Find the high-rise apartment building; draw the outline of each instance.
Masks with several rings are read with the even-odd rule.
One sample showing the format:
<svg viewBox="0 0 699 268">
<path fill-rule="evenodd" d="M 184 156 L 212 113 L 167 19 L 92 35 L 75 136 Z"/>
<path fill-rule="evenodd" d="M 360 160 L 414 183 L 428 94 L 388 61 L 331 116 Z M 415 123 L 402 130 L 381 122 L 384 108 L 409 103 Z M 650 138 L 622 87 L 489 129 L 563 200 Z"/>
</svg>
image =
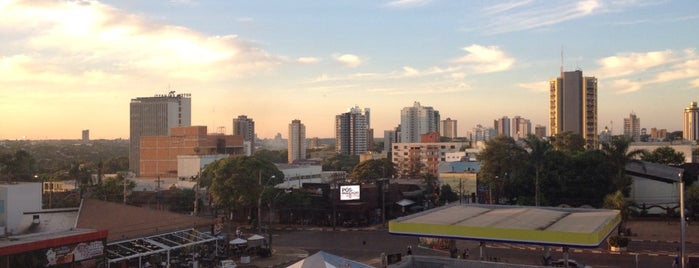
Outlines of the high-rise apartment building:
<svg viewBox="0 0 699 268">
<path fill-rule="evenodd" d="M 431 132 L 439 131 L 440 116 L 438 111 L 433 109 L 432 107 L 425 106 L 421 106 L 419 102 L 414 102 L 413 107 L 406 107 L 401 110 L 401 142 L 408 143 L 420 142 L 420 135 Z"/>
<path fill-rule="evenodd" d="M 549 127 L 550 125 L 551 136 L 570 131 L 570 132 L 581 135 L 586 142 L 586 146 L 590 148 L 597 148 L 598 144 L 597 127 L 597 79 L 594 77 L 584 77 L 582 71 L 578 70 L 569 72 L 561 72 L 561 77 L 550 79 Z"/>
<path fill-rule="evenodd" d="M 440 135 L 451 139 L 457 138 L 457 120 L 453 120 L 450 118 L 445 119 L 447 120 L 441 120 L 440 127 Z"/>
<path fill-rule="evenodd" d="M 519 116 L 515 116 L 515 117 L 511 119 L 511 137 L 512 137 L 516 140 L 518 140 L 523 139 L 527 137 L 527 135 L 532 134 L 531 125 L 531 121 L 528 119 L 523 118 Z"/>
<path fill-rule="evenodd" d="M 640 122 L 640 118 L 637 117 L 635 113 L 632 112 L 629 117 L 630 118 L 624 118 L 624 136 L 625 136 L 632 139 L 632 140 L 637 142 L 640 141 L 641 133 Z"/>
<path fill-rule="evenodd" d="M 354 107 L 347 112 L 336 116 L 335 125 L 335 138 L 336 152 L 341 154 L 354 155 L 359 155 L 364 153 L 367 151 L 368 131 L 369 127 L 367 123 L 367 119 L 365 115 L 359 107 Z"/>
<path fill-rule="evenodd" d="M 692 101 L 689 106 L 684 109 L 683 122 L 683 138 L 686 140 L 699 140 L 699 108 L 696 101 Z"/>
<path fill-rule="evenodd" d="M 302 121 L 295 119 L 289 124 L 288 145 L 288 163 L 294 163 L 294 161 L 306 159 L 306 132 L 305 125 L 300 122 Z"/>
<path fill-rule="evenodd" d="M 232 134 L 242 136 L 246 149 L 246 155 L 250 156 L 254 153 L 255 147 L 255 124 L 253 120 L 245 115 L 239 115 L 238 117 L 233 119 L 232 122 L 233 131 Z"/>
<path fill-rule="evenodd" d="M 505 116 L 501 117 L 503 118 L 496 119 L 495 118 L 494 123 L 493 128 L 497 131 L 497 135 L 511 136 L 511 121 L 509 117 Z"/>
<path fill-rule="evenodd" d="M 175 91 L 171 91 L 165 95 L 156 95 L 153 97 L 139 97 L 131 100 L 130 105 L 130 137 L 129 160 L 129 169 L 140 177 L 140 136 L 169 136 L 171 128 L 175 127 L 191 125 L 191 95 L 187 93 L 181 94 L 176 94 Z"/>
<path fill-rule="evenodd" d="M 488 128 L 481 126 L 483 125 L 478 124 L 473 128 L 472 133 L 473 137 L 470 139 L 474 142 L 481 141 L 487 141 L 494 137 L 498 135 L 496 130 L 494 129 L 496 128 Z"/>
<path fill-rule="evenodd" d="M 85 142 L 89 142 L 90 140 L 89 129 L 85 129 L 87 130 L 82 130 L 82 141 Z"/>
<path fill-rule="evenodd" d="M 538 125 L 538 123 L 535 127 L 535 135 L 540 138 L 542 138 L 547 137 L 546 132 L 546 127 L 541 125 Z"/>
</svg>

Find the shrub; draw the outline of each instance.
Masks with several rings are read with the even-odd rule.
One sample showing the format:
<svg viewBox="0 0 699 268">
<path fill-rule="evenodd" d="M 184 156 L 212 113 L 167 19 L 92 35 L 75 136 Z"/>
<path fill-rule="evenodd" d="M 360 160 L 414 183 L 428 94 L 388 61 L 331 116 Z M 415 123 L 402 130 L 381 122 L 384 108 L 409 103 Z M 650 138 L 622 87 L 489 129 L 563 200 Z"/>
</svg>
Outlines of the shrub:
<svg viewBox="0 0 699 268">
<path fill-rule="evenodd" d="M 627 247 L 630 241 L 631 240 L 627 237 L 618 235 L 614 235 L 614 236 L 609 237 L 608 242 L 610 246 L 617 247 Z"/>
</svg>

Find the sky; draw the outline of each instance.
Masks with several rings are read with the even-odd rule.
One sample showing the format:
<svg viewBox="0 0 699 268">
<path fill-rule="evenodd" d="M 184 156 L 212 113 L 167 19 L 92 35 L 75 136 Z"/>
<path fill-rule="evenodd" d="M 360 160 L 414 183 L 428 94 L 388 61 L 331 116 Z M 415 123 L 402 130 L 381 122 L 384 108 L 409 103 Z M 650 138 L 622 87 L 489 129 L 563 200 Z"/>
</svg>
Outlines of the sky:
<svg viewBox="0 0 699 268">
<path fill-rule="evenodd" d="M 258 137 L 268 139 L 279 133 L 286 139 L 290 122 L 298 118 L 306 127 L 306 137 L 334 138 L 334 117 L 356 106 L 371 109 L 371 125 L 377 138 L 400 124 L 400 110 L 417 102 L 439 111 L 442 118 L 458 120 L 458 136 L 465 136 L 478 124 L 491 127 L 495 118 L 521 116 L 548 128 L 548 80 L 565 71 L 582 70 L 584 75 L 598 77 L 598 129 L 611 128 L 614 134 L 623 132 L 623 119 L 634 113 L 640 118 L 641 127 L 682 131 L 682 111 L 693 101 L 699 101 L 699 3 L 695 1 L 623 0 L 540 1 L 536 0 L 491 1 L 387 0 L 306 1 L 124 0 L 86 1 L 34 0 L 30 1 L 0 0 L 0 139 L 80 139 L 82 130 L 89 129 L 91 139 L 129 139 L 129 100 L 173 91 L 192 94 L 192 125 L 205 125 L 211 133 L 223 126 L 229 135 L 232 130 L 232 119 L 243 114 L 254 120 Z"/>
</svg>

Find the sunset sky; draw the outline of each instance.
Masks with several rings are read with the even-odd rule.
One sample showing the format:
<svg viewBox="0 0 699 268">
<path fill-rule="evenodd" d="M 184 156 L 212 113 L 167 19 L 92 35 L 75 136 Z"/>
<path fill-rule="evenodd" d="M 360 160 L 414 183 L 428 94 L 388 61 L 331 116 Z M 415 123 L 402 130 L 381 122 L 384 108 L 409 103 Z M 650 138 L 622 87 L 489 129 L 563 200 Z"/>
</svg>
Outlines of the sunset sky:
<svg viewBox="0 0 699 268">
<path fill-rule="evenodd" d="M 270 138 L 279 132 L 286 139 L 288 124 L 296 118 L 306 125 L 307 137 L 334 137 L 334 117 L 354 106 L 371 109 L 372 126 L 377 137 L 400 123 L 400 109 L 418 101 L 424 106 L 432 106 L 443 116 L 458 120 L 460 136 L 464 136 L 477 124 L 491 127 L 495 118 L 520 115 L 548 128 L 548 79 L 558 76 L 562 65 L 568 71 L 579 69 L 599 79 L 599 130 L 612 126 L 615 134 L 622 133 L 623 119 L 633 112 L 641 119 L 641 128 L 664 128 L 670 131 L 682 130 L 682 111 L 692 101 L 699 101 L 699 3 L 695 1 L 622 0 L 546 1 L 541 0 L 479 1 L 398 0 L 394 1 L 228 1 L 190 0 L 28 1 L 0 0 L 0 139 L 79 139 L 83 129 L 89 129 L 92 139 L 129 138 L 129 103 L 132 98 L 175 92 L 192 94 L 192 125 L 208 125 L 210 133 L 223 126 L 230 135 L 232 119 L 242 114 L 254 119 L 259 138 Z"/>
</svg>

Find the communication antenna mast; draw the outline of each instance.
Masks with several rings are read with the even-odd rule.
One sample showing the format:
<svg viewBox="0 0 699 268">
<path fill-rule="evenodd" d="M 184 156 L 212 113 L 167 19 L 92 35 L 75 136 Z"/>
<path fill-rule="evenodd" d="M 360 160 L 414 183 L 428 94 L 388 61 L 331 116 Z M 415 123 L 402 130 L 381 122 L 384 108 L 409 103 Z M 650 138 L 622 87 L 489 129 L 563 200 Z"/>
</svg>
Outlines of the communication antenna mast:
<svg viewBox="0 0 699 268">
<path fill-rule="evenodd" d="M 564 71 L 564 49 L 562 44 L 561 47 L 561 59 L 560 72 L 563 73 Z"/>
</svg>

